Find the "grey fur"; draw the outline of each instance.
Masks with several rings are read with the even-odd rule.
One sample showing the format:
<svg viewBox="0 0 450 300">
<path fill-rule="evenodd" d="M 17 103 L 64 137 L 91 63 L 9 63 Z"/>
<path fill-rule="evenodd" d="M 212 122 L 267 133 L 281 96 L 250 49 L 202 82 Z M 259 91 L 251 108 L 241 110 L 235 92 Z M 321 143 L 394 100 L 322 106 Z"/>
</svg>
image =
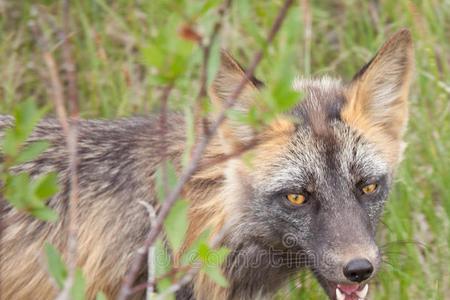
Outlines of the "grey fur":
<svg viewBox="0 0 450 300">
<path fill-rule="evenodd" d="M 303 114 L 298 114 L 297 130 L 280 157 L 264 167 L 258 174 L 267 174 L 263 177 L 245 178 L 228 178 L 232 181 L 239 180 L 250 183 L 241 194 L 232 188 L 227 187 L 227 174 L 223 183 L 203 183 L 213 190 L 228 190 L 235 195 L 241 195 L 243 199 L 235 199 L 240 205 L 234 213 L 235 227 L 223 243 L 234 251 L 226 265 L 226 272 L 231 284 L 229 299 L 252 299 L 258 295 L 263 298 L 270 297 L 293 273 L 306 266 L 313 267 L 319 278 L 326 275 L 327 280 L 345 282 L 340 270 L 344 261 L 340 260 L 343 252 L 352 250 L 355 245 L 361 249 L 373 246 L 374 230 L 389 188 L 392 170 L 385 164 L 373 146 L 342 122 L 336 119 L 330 120 L 325 138 L 317 136 L 308 123 L 301 119 Z M 101 258 L 104 269 L 121 267 L 122 276 L 128 268 L 132 255 L 142 243 L 149 226 L 147 211 L 137 202 L 141 200 L 155 204 L 152 188 L 153 175 L 161 158 L 157 155 L 160 144 L 157 120 L 136 118 L 116 121 L 82 121 L 80 127 L 79 157 L 80 199 L 78 210 L 80 223 L 91 223 L 101 235 L 113 231 L 113 238 L 101 246 L 104 252 Z M 2 249 L 13 249 L 2 254 L 2 260 L 24 261 L 21 252 L 35 240 L 41 242 L 46 239 L 60 248 L 64 247 L 65 228 L 64 217 L 55 225 L 45 223 L 20 213 L 7 205 L 2 208 L 2 223 L 7 225 L 2 240 Z M 15 171 L 29 171 L 32 175 L 56 170 L 60 174 L 61 193 L 47 203 L 62 216 L 66 215 L 68 199 L 68 168 L 65 141 L 59 126 L 55 120 L 46 120 L 37 127 L 30 141 L 44 139 L 52 142 L 52 147 L 36 160 L 18 167 Z M 176 161 L 183 151 L 184 135 L 183 120 L 174 114 L 167 123 L 177 125 L 169 127 L 168 153 Z M 374 199 L 362 200 L 356 196 L 358 182 L 366 178 L 383 176 L 387 178 L 382 190 Z M 287 207 L 283 194 L 276 193 L 303 191 L 307 185 L 311 194 L 318 195 L 302 208 Z M 15 286 L 18 290 L 30 280 L 30 276 L 48 276 L 43 272 L 38 270 L 35 274 L 16 279 Z M 312 255 L 316 265 L 311 265 L 310 258 L 292 262 L 288 253 Z M 296 243 L 287 249 L 283 244 L 283 237 L 288 235 L 296 236 Z M 333 257 L 335 266 L 322 264 L 322 255 Z M 274 251 L 277 257 L 284 257 L 284 262 L 275 266 L 270 251 Z M 294 116 L 311 102 L 306 98 L 293 112 Z M 0 117 L 0 129 L 12 123 L 10 118 Z M 318 202 L 322 207 L 321 213 L 313 213 L 314 207 Z M 178 296 L 193 294 L 185 289 Z M 9 231 L 13 229 L 21 238 L 14 237 Z M 380 257 L 374 256 L 372 260 L 377 266 Z M 257 263 L 252 266 L 247 263 L 256 259 Z M 95 210 L 97 205 L 102 207 L 101 211 Z M 93 210 L 100 215 L 91 216 Z M 9 270 L 2 270 L 2 274 L 7 274 Z M 37 259 L 29 264 L 37 264 Z"/>
<path fill-rule="evenodd" d="M 153 189 L 153 176 L 160 160 L 160 152 L 156 151 L 160 147 L 164 147 L 169 157 L 176 161 L 184 140 L 184 133 L 182 127 L 169 125 L 178 124 L 183 120 L 177 115 L 171 115 L 168 129 L 171 133 L 171 141 L 164 146 L 160 141 L 157 120 L 138 118 L 110 121 L 80 121 L 79 132 L 78 154 L 80 160 L 78 169 L 80 195 L 77 209 L 80 226 L 80 247 L 86 248 L 80 255 L 82 260 L 89 260 L 89 251 L 94 251 L 92 243 L 88 236 L 101 241 L 102 253 L 94 259 L 101 261 L 101 269 L 97 270 L 101 275 L 116 278 L 125 273 L 135 252 L 142 243 L 150 227 L 148 214 L 139 201 L 155 204 Z M 59 172 L 60 193 L 48 201 L 48 205 L 59 213 L 60 219 L 54 224 L 43 222 L 25 214 L 18 212 L 2 199 L 1 223 L 5 228 L 1 237 L 1 262 L 0 282 L 12 284 L 8 290 L 39 290 L 33 283 L 44 280 L 48 276 L 39 261 L 42 244 L 46 240 L 62 250 L 65 248 L 67 206 L 68 202 L 69 175 L 67 153 L 65 139 L 57 120 L 44 120 L 35 130 L 29 141 L 45 139 L 53 145 L 35 160 L 14 168 L 15 172 L 27 171 L 32 175 L 53 171 Z M 7 278 L 14 275 L 13 269 L 18 261 L 26 265 L 30 271 L 17 278 Z M 0 132 L 12 124 L 12 118 L 0 116 Z M 27 249 L 36 248 L 34 256 L 28 256 Z M 120 282 L 114 282 L 113 290 L 120 288 Z M 11 295 L 7 294 L 7 299 L 15 299 Z"/>
<path fill-rule="evenodd" d="M 224 244 L 237 252 L 228 259 L 227 274 L 231 281 L 231 299 L 253 299 L 258 291 L 267 297 L 278 290 L 283 283 L 297 271 L 305 267 L 312 269 L 330 296 L 334 297 L 334 288 L 329 287 L 329 282 L 338 283 L 349 283 L 342 273 L 344 265 L 354 258 L 366 258 L 378 269 L 381 258 L 374 240 L 376 227 L 390 188 L 394 169 L 389 166 L 374 146 L 357 132 L 337 118 L 323 119 L 324 135 L 319 135 L 305 114 L 314 113 L 318 110 L 325 114 L 328 101 L 340 101 L 341 92 L 333 94 L 323 93 L 327 98 L 306 97 L 289 115 L 296 117 L 297 126 L 287 145 L 279 145 L 284 149 L 277 158 L 262 166 L 258 165 L 253 166 L 258 171 L 253 175 L 244 174 L 245 179 L 235 172 L 229 175 L 239 178 L 228 178 L 229 181 L 245 183 L 244 192 L 233 192 L 242 197 L 232 201 L 238 203 L 240 207 L 233 207 L 233 215 L 236 219 L 234 229 Z M 309 201 L 301 207 L 291 207 L 286 198 L 287 193 L 299 193 L 308 194 Z M 361 194 L 362 183 L 377 180 L 380 189 L 373 195 L 367 196 Z M 249 267 L 244 263 L 256 259 L 260 260 L 257 266 Z M 285 237 L 293 237 L 295 242 L 286 247 Z M 284 264 L 274 264 L 273 260 L 284 256 Z M 323 106 L 312 105 L 311 101 L 319 101 Z M 228 188 L 235 189 L 235 183 Z M 345 88 L 341 85 L 341 91 Z"/>
<path fill-rule="evenodd" d="M 390 157 L 401 157 L 400 144 L 402 129 L 406 123 L 406 101 L 412 58 L 411 35 L 404 29 L 388 41 L 370 65 L 356 77 L 353 89 L 361 85 L 371 85 L 363 80 L 383 77 L 384 73 L 397 76 L 393 78 L 401 91 L 389 91 L 389 96 L 397 96 L 394 107 L 386 106 L 383 113 L 391 118 L 388 123 L 376 119 L 377 111 L 366 117 L 377 126 L 373 131 L 370 125 L 352 120 L 352 106 L 344 115 L 352 124 L 347 123 L 342 117 L 343 107 L 360 99 L 347 99 L 348 86 L 329 78 L 298 82 L 297 87 L 305 91 L 305 98 L 287 116 L 293 123 L 279 135 L 286 135 L 284 140 L 271 136 L 280 146 L 257 135 L 260 143 L 254 150 L 256 154 L 255 165 L 248 167 L 239 157 L 218 165 L 208 165 L 209 160 L 222 157 L 241 142 L 251 140 L 254 132 L 229 121 L 221 127 L 221 133 L 210 145 L 198 171 L 188 184 L 184 194 L 191 202 L 191 230 L 204 228 L 213 219 L 216 226 L 226 221 L 232 225 L 221 243 L 232 250 L 223 269 L 231 285 L 226 290 L 202 280 L 201 274 L 177 294 L 179 299 L 242 299 L 269 298 L 300 268 L 311 268 L 331 299 L 335 299 L 335 284 L 349 282 L 342 273 L 344 265 L 353 258 L 365 258 L 371 262 L 376 271 L 380 264 L 380 254 L 374 240 L 376 227 L 391 186 L 396 165 L 388 160 L 383 148 L 384 131 L 389 131 Z M 81 121 L 79 139 L 79 186 L 78 221 L 79 263 L 88 277 L 88 298 L 92 300 L 99 289 L 114 298 L 137 250 L 141 245 L 150 227 L 147 211 L 140 201 L 145 201 L 156 206 L 153 177 L 161 161 L 162 148 L 178 168 L 185 145 L 184 121 L 179 115 L 168 115 L 167 141 L 162 142 L 157 118 L 136 118 L 113 121 Z M 13 168 L 14 172 L 28 171 L 32 175 L 50 171 L 59 172 L 60 193 L 48 201 L 48 205 L 59 213 L 60 219 L 54 224 L 42 222 L 17 211 L 1 199 L 1 224 L 5 227 L 0 240 L 0 279 L 3 295 L 7 299 L 52 298 L 55 292 L 40 261 L 40 252 L 45 241 L 49 241 L 64 252 L 69 179 L 67 152 L 61 128 L 55 120 L 44 120 L 35 130 L 29 141 L 47 139 L 52 146 L 35 160 Z M 212 99 L 220 104 L 225 93 L 241 81 L 244 73 L 229 55 L 222 55 L 222 67 L 213 86 L 222 90 L 212 92 Z M 250 104 L 254 90 L 259 86 L 250 82 L 242 94 L 241 110 Z M 308 201 L 297 208 L 286 199 L 288 193 L 303 193 Z M 360 192 L 363 185 L 372 182 L 378 183 L 378 190 L 369 196 Z M 0 116 L 0 133 L 14 122 L 10 117 Z M 264 144 L 276 154 L 271 157 L 267 149 L 258 157 L 258 152 Z M 378 135 L 378 140 L 364 134 L 364 128 Z M 377 101 L 386 91 L 375 91 Z M 391 65 L 400 72 L 389 73 Z M 373 106 L 370 97 L 362 100 Z M 406 60 L 397 58 L 407 54 Z"/>
</svg>

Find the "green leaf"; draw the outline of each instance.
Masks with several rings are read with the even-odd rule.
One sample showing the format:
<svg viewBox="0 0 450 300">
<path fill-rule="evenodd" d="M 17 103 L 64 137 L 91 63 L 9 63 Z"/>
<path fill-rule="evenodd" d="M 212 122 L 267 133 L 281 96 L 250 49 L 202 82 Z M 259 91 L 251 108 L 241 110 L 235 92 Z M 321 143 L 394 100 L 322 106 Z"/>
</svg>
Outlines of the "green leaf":
<svg viewBox="0 0 450 300">
<path fill-rule="evenodd" d="M 164 66 L 165 56 L 163 51 L 159 48 L 158 47 L 157 43 L 154 43 L 150 42 L 150 44 L 142 50 L 143 60 L 146 65 L 158 68 L 162 68 Z"/>
<path fill-rule="evenodd" d="M 219 5 L 220 1 L 221 0 L 207 0 L 202 6 L 200 10 L 197 13 L 197 17 L 204 15 L 207 12 L 213 8 L 217 7 Z"/>
<path fill-rule="evenodd" d="M 106 295 L 102 292 L 98 292 L 96 296 L 96 300 L 107 300 L 107 299 Z"/>
<path fill-rule="evenodd" d="M 274 100 L 273 102 L 274 106 L 273 108 L 278 112 L 284 112 L 288 110 L 298 103 L 298 101 L 300 98 L 300 93 L 296 91 L 291 88 L 289 82 L 279 82 L 272 91 L 272 95 Z"/>
<path fill-rule="evenodd" d="M 191 109 L 187 107 L 184 109 L 185 123 L 186 137 L 185 148 L 183 152 L 182 163 L 183 167 L 185 167 L 189 164 L 191 156 L 191 152 L 193 147 L 195 143 L 195 124 L 194 115 Z"/>
<path fill-rule="evenodd" d="M 248 125 L 255 129 L 259 129 L 263 123 L 262 122 L 263 116 L 263 112 L 258 109 L 257 107 L 253 106 L 252 106 L 245 112 L 234 109 L 231 109 L 227 111 L 227 115 L 229 119 L 239 124 L 243 124 Z"/>
<path fill-rule="evenodd" d="M 155 244 L 155 254 L 154 252 L 155 261 L 153 262 L 155 266 L 155 271 L 157 276 L 161 276 L 171 270 L 172 266 L 170 256 L 161 240 L 157 240 Z"/>
<path fill-rule="evenodd" d="M 9 203 L 13 205 L 16 209 L 27 211 L 32 215 L 42 220 L 49 221 L 55 221 L 58 216 L 56 212 L 45 206 L 44 201 L 50 193 L 50 192 L 55 190 L 53 183 L 55 179 L 51 179 L 56 175 L 52 173 L 46 175 L 42 175 L 37 181 L 31 181 L 28 173 L 22 172 L 16 175 L 12 175 L 7 176 L 5 187 L 5 197 Z M 43 196 L 45 197 L 38 197 Z"/>
<path fill-rule="evenodd" d="M 204 266 L 202 269 L 211 279 L 219 285 L 223 287 L 227 287 L 228 286 L 228 282 L 226 278 L 224 276 L 221 270 L 220 266 L 208 265 L 209 266 Z"/>
<path fill-rule="evenodd" d="M 220 46 L 218 41 L 216 39 L 212 45 L 211 49 L 210 47 L 210 52 L 207 71 L 207 82 L 208 86 L 210 86 L 216 75 L 219 69 L 220 63 Z"/>
<path fill-rule="evenodd" d="M 184 252 L 181 261 L 182 264 L 187 265 L 191 264 L 198 260 L 199 253 L 199 247 L 203 244 L 207 244 L 208 239 L 211 231 L 210 228 L 207 228 L 199 235 L 191 245 L 188 250 Z"/>
<path fill-rule="evenodd" d="M 19 153 L 15 159 L 15 163 L 18 164 L 24 163 L 28 161 L 30 161 L 36 158 L 44 151 L 49 147 L 49 143 L 46 141 L 37 141 L 35 142 L 30 144 L 24 149 Z"/>
<path fill-rule="evenodd" d="M 16 136 L 23 142 L 28 138 L 36 124 L 37 124 L 42 117 L 45 111 L 44 109 L 40 110 L 37 107 L 35 101 L 30 99 L 17 106 L 14 112 L 15 120 L 15 126 Z"/>
<path fill-rule="evenodd" d="M 166 175 L 165 173 L 165 175 L 167 179 L 167 188 L 169 191 L 176 185 L 177 181 L 176 169 L 172 162 L 166 160 L 161 163 L 160 167 L 156 170 L 155 177 L 155 186 L 158 198 L 158 199 L 161 203 L 167 197 L 166 192 L 169 192 L 164 190 L 164 171 L 163 167 L 165 166 Z"/>
<path fill-rule="evenodd" d="M 205 266 L 221 266 L 223 262 L 224 262 L 230 251 L 230 250 L 224 247 L 222 247 L 216 250 L 210 248 L 209 245 L 205 243 L 201 243 L 198 248 L 198 254 L 200 259 Z"/>
<path fill-rule="evenodd" d="M 29 213 L 37 218 L 41 219 L 41 220 L 53 222 L 57 220 L 58 219 L 58 215 L 55 211 L 51 209 L 46 206 L 41 206 L 43 207 L 34 207 L 26 210 L 29 212 Z"/>
<path fill-rule="evenodd" d="M 46 254 L 48 271 L 57 284 L 59 288 L 63 288 L 64 282 L 67 277 L 67 270 L 65 265 L 57 249 L 53 245 L 46 243 L 44 247 L 45 253 Z"/>
<path fill-rule="evenodd" d="M 222 264 L 225 260 L 229 253 L 228 249 L 223 247 L 217 250 L 211 249 L 207 243 L 201 243 L 198 248 L 199 257 L 203 264 L 202 269 L 211 279 L 221 286 L 225 287 L 229 285 L 226 279 L 223 275 L 221 269 Z"/>
<path fill-rule="evenodd" d="M 184 73 L 188 64 L 189 60 L 189 56 L 179 55 L 174 55 L 173 59 L 167 74 L 169 80 L 174 80 L 176 79 Z M 188 47 L 191 45 L 184 43 L 180 43 L 181 48 L 182 47 Z"/>
<path fill-rule="evenodd" d="M 188 225 L 188 220 L 187 215 L 188 209 L 188 205 L 187 201 L 183 200 L 178 200 L 173 206 L 171 210 L 164 223 L 166 234 L 167 232 L 167 237 L 172 248 L 175 251 L 179 250 L 184 240 Z"/>
<path fill-rule="evenodd" d="M 71 297 L 71 300 L 84 300 L 85 298 L 85 280 L 82 272 L 80 269 L 76 269 L 74 279 L 70 293 Z"/>
<path fill-rule="evenodd" d="M 154 255 L 155 261 L 153 261 L 155 268 L 155 272 L 157 276 L 162 276 L 168 272 L 172 269 L 172 264 L 170 256 L 161 240 L 157 240 L 155 244 L 155 251 Z M 157 285 L 157 289 L 159 292 L 163 292 L 172 285 L 170 278 L 166 277 L 158 280 Z M 171 294 L 166 297 L 166 299 L 175 299 L 174 295 Z"/>
<path fill-rule="evenodd" d="M 25 142 L 32 132 L 35 126 L 39 121 L 42 117 L 46 109 L 38 109 L 35 102 L 31 100 L 26 101 L 21 103 L 16 106 L 13 114 L 15 118 L 14 126 L 6 130 L 4 136 L 2 143 L 2 151 L 8 156 L 15 158 L 18 154 L 20 146 Z"/>
<path fill-rule="evenodd" d="M 5 188 L 5 196 L 9 203 L 18 209 L 25 209 L 28 207 L 32 207 L 35 200 L 33 194 L 29 191 L 31 191 L 31 187 L 30 178 L 28 174 L 23 172 L 16 175 L 12 175 L 8 176 L 6 181 Z"/>
<path fill-rule="evenodd" d="M 14 129 L 15 128 L 8 128 L 5 132 L 3 139 L 2 145 L 2 149 L 4 153 L 8 156 L 13 157 L 17 154 L 19 147 L 21 143 L 20 139 L 16 136 Z"/>
<path fill-rule="evenodd" d="M 42 175 L 36 179 L 36 180 L 33 185 L 34 187 L 34 194 L 37 198 L 41 200 L 45 200 L 54 195 L 58 192 L 59 188 L 58 183 L 58 177 L 56 173 L 55 172 L 51 172 L 44 175 Z"/>
<path fill-rule="evenodd" d="M 207 264 L 209 256 L 211 252 L 211 250 L 208 244 L 206 243 L 200 243 L 198 247 L 198 255 L 201 261 L 205 264 Z"/>
</svg>

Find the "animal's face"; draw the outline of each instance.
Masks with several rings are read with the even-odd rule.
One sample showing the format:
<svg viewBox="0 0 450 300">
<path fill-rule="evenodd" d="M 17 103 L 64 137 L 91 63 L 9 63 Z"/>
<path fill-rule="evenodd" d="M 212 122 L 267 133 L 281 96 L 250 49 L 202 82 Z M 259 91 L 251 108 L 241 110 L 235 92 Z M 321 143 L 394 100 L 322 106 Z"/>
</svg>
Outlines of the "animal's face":
<svg viewBox="0 0 450 300">
<path fill-rule="evenodd" d="M 412 66 L 412 49 L 409 31 L 401 31 L 391 38 L 381 49 L 371 62 L 358 73 L 350 84 L 344 85 L 340 81 L 327 78 L 316 80 L 297 80 L 293 87 L 303 92 L 303 100 L 293 109 L 272 123 L 262 132 L 254 134 L 250 128 L 229 122 L 221 128 L 222 139 L 228 152 L 256 138 L 258 145 L 252 150 L 253 158 L 250 166 L 239 160 L 231 160 L 226 171 L 226 190 L 236 199 L 230 199 L 230 211 L 234 212 L 241 225 L 238 229 L 240 237 L 265 245 L 283 258 L 283 263 L 291 267 L 309 266 L 331 298 L 340 300 L 364 298 L 367 291 L 366 282 L 373 277 L 380 265 L 380 252 L 374 241 L 376 227 L 384 206 L 396 167 L 402 153 L 402 136 L 407 118 L 407 94 Z M 224 54 L 222 59 L 224 63 L 213 88 L 213 98 L 217 101 L 226 98 L 227 91 L 231 93 L 234 82 L 242 79 L 242 71 L 230 57 Z M 257 88 L 249 81 L 239 104 L 243 110 Z"/>
<path fill-rule="evenodd" d="M 256 239 L 263 240 L 274 248 L 294 252 L 287 262 L 299 266 L 303 263 L 311 268 L 329 291 L 330 295 L 335 295 L 336 283 L 347 284 L 359 283 L 368 280 L 378 269 L 380 262 L 380 254 L 374 240 L 376 227 L 390 186 L 393 169 L 374 148 L 372 144 L 343 122 L 338 120 L 332 120 L 329 126 L 329 132 L 324 136 L 318 136 L 306 125 L 299 125 L 291 135 L 290 140 L 276 157 L 267 162 L 260 161 L 264 169 L 252 173 L 251 196 L 246 203 L 246 223 L 255 227 L 250 229 Z M 361 268 L 349 273 L 344 270 L 353 263 L 361 263 Z"/>
</svg>

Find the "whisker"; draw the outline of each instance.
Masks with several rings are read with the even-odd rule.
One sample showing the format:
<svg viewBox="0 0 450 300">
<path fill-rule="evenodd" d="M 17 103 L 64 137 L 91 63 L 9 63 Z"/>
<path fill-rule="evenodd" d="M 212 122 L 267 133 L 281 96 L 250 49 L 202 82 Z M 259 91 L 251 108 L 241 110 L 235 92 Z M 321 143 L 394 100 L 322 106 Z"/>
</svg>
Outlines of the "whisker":
<svg viewBox="0 0 450 300">
<path fill-rule="evenodd" d="M 393 246 L 400 245 L 417 245 L 426 249 L 428 248 L 427 245 L 422 242 L 414 240 L 395 240 L 397 241 L 392 241 L 384 244 L 379 247 L 382 249 Z"/>
</svg>

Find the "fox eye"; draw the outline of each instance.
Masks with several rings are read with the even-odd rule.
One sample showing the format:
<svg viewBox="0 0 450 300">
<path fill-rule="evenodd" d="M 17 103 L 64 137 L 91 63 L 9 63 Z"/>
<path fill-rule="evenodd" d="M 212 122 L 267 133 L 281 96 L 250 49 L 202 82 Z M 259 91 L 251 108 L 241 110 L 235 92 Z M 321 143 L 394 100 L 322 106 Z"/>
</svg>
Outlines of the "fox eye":
<svg viewBox="0 0 450 300">
<path fill-rule="evenodd" d="M 362 192 L 365 194 L 371 194 L 375 192 L 378 188 L 378 184 L 374 183 L 366 185 L 363 187 L 362 188 Z"/>
<path fill-rule="evenodd" d="M 289 194 L 285 197 L 293 204 L 296 205 L 300 205 L 304 203 L 306 199 L 304 195 L 300 194 Z"/>
</svg>

